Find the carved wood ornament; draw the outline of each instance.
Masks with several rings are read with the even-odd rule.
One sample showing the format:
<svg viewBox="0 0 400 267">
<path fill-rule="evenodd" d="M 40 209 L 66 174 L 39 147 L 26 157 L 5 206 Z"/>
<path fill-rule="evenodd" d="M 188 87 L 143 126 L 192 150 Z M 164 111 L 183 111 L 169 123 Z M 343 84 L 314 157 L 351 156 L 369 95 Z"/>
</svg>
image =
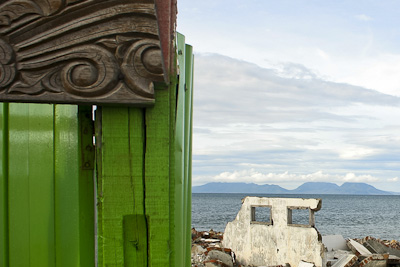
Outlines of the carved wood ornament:
<svg viewBox="0 0 400 267">
<path fill-rule="evenodd" d="M 153 0 L 13 0 L 0 1 L 0 101 L 64 103 L 113 104 L 146 105 L 154 103 L 154 82 L 166 82 L 161 51 L 155 5 Z"/>
</svg>

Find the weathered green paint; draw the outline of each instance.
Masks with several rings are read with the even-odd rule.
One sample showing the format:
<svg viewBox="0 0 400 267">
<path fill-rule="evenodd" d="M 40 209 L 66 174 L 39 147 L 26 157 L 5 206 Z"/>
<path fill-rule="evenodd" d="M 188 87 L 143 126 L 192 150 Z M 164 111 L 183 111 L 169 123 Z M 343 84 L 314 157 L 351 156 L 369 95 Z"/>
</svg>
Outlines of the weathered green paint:
<svg viewBox="0 0 400 267">
<path fill-rule="evenodd" d="M 146 219 L 145 215 L 126 215 L 123 219 L 124 241 L 124 266 L 127 267 L 143 266 L 147 266 L 147 226 Z"/>
<path fill-rule="evenodd" d="M 1 222 L 9 235 L 2 235 L 0 241 L 5 250 L 1 253 L 2 257 L 1 266 L 8 267 L 26 266 L 30 267 L 55 266 L 94 266 L 94 230 L 93 171 L 84 173 L 80 164 L 80 145 L 85 143 L 85 147 L 92 145 L 91 132 L 84 138 L 81 129 L 88 127 L 92 124 L 90 120 L 78 120 L 78 106 L 35 104 L 2 104 L 1 122 L 2 142 L 1 175 L 7 179 L 2 178 L 2 203 Z"/>
<path fill-rule="evenodd" d="M 190 263 L 190 200 L 191 158 L 191 118 L 192 100 L 191 87 L 192 67 L 184 68 L 186 61 L 192 66 L 191 48 L 187 48 L 189 55 L 185 53 L 184 39 L 181 35 L 179 41 L 183 48 L 182 55 L 178 55 L 180 74 L 178 88 L 176 75 L 172 75 L 168 89 L 157 83 L 155 87 L 156 104 L 152 108 L 101 107 L 97 110 L 96 123 L 97 165 L 98 180 L 97 184 L 98 212 L 98 261 L 100 267 L 123 266 L 164 266 L 183 267 Z M 186 78 L 190 84 L 190 93 L 185 86 Z"/>
<path fill-rule="evenodd" d="M 144 238 L 141 239 L 141 252 L 145 255 L 133 254 L 131 250 L 125 250 L 130 254 L 124 257 L 124 251 L 125 233 L 130 233 L 128 228 L 130 224 L 136 229 L 145 225 L 139 215 L 145 215 L 144 192 L 144 119 L 143 110 L 139 108 L 118 108 L 104 107 L 97 110 L 97 114 L 98 128 L 97 126 L 98 168 L 98 238 L 99 266 L 130 266 L 134 263 L 138 266 L 146 266 L 147 254 L 147 241 L 143 243 Z M 144 227 L 139 232 L 147 238 L 147 229 Z M 128 218 L 129 223 L 124 222 L 124 217 Z M 131 259 L 129 255 L 134 255 L 136 259 Z M 126 264 L 124 258 L 129 258 Z"/>
<path fill-rule="evenodd" d="M 156 99 L 157 104 L 154 107 L 146 109 L 146 143 L 145 166 L 145 188 L 146 186 L 145 204 L 146 214 L 148 218 L 149 266 L 168 266 L 170 262 L 170 253 L 172 249 L 170 246 L 170 229 L 169 225 L 170 217 L 170 198 L 169 189 L 170 169 L 172 162 L 170 160 L 170 145 L 174 144 L 170 136 L 171 127 L 170 106 L 170 95 L 174 90 L 156 90 Z"/>
<path fill-rule="evenodd" d="M 133 195 L 131 179 L 130 157 L 129 112 L 129 108 L 114 108 L 104 107 L 102 110 L 102 132 L 100 145 L 102 150 L 101 161 L 101 172 L 100 177 L 101 189 L 100 193 L 102 200 L 101 204 L 102 214 L 101 222 L 102 232 L 100 237 L 103 242 L 98 246 L 102 246 L 102 255 L 103 266 L 124 266 L 123 233 L 122 224 L 123 226 L 123 216 L 133 214 Z"/>
</svg>

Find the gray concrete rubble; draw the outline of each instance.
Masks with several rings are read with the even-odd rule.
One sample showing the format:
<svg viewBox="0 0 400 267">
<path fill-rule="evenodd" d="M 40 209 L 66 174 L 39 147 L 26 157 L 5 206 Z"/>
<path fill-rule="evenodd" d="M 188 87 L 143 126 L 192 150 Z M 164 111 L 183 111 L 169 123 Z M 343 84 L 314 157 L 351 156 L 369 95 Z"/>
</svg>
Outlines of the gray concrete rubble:
<svg viewBox="0 0 400 267">
<path fill-rule="evenodd" d="M 393 240 L 389 241 L 377 239 L 369 236 L 361 239 L 345 239 L 340 235 L 321 236 L 315 227 L 314 212 L 321 209 L 321 199 L 271 198 L 247 197 L 242 200 L 243 204 L 234 221 L 228 223 L 224 233 L 212 231 L 199 232 L 192 228 L 192 267 L 212 267 L 216 266 L 223 267 L 400 267 L 400 242 Z M 293 215 L 297 210 L 301 210 L 306 220 L 297 222 Z"/>
</svg>

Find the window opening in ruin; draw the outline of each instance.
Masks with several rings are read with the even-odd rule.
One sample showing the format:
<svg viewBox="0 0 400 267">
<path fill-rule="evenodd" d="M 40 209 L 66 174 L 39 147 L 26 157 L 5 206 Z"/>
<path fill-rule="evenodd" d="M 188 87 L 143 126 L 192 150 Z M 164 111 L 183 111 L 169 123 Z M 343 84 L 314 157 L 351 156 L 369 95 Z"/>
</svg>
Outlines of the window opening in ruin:
<svg viewBox="0 0 400 267">
<path fill-rule="evenodd" d="M 272 225 L 271 206 L 252 206 L 251 209 L 251 223 L 260 224 Z"/>
<path fill-rule="evenodd" d="M 288 225 L 292 226 L 303 227 L 314 227 L 315 225 L 315 221 L 314 212 L 307 207 L 288 207 L 287 220 Z"/>
</svg>

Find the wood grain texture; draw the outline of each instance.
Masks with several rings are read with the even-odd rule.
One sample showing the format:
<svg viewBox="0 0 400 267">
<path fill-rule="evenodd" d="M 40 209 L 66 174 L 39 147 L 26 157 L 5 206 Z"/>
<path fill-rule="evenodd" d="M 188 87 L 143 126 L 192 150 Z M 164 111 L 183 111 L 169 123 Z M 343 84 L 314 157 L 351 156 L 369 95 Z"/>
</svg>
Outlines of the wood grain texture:
<svg viewBox="0 0 400 267">
<path fill-rule="evenodd" d="M 146 109 L 146 144 L 145 167 L 145 182 L 146 188 L 145 203 L 146 213 L 148 217 L 149 266 L 168 266 L 170 261 L 170 254 L 172 250 L 170 243 L 170 229 L 169 225 L 170 219 L 170 164 L 174 164 L 170 160 L 170 151 L 172 122 L 168 112 L 170 109 L 170 92 L 173 90 L 156 90 L 156 95 L 157 103 L 154 107 Z"/>
<path fill-rule="evenodd" d="M 99 248 L 100 266 L 133 266 L 146 266 L 147 256 L 147 235 L 144 200 L 145 191 L 144 178 L 144 148 L 145 144 L 144 111 L 139 108 L 118 108 L 102 107 L 101 112 L 101 152 L 101 170 L 99 180 L 99 194 L 101 198 L 99 217 Z M 132 230 L 140 228 L 140 238 L 133 241 Z M 134 251 L 130 241 L 137 244 L 138 251 Z M 127 248 L 124 244 L 131 244 Z"/>
<path fill-rule="evenodd" d="M 137 1 L 123 0 L 71 0 L 67 1 L 57 0 L 42 1 L 38 0 L 25 1 L 9 0 L 0 5 L 0 70 L 0 100 L 22 102 L 70 103 L 150 105 L 154 103 L 154 82 L 165 82 L 165 72 L 161 52 L 157 19 L 154 0 L 141 0 Z"/>
</svg>

